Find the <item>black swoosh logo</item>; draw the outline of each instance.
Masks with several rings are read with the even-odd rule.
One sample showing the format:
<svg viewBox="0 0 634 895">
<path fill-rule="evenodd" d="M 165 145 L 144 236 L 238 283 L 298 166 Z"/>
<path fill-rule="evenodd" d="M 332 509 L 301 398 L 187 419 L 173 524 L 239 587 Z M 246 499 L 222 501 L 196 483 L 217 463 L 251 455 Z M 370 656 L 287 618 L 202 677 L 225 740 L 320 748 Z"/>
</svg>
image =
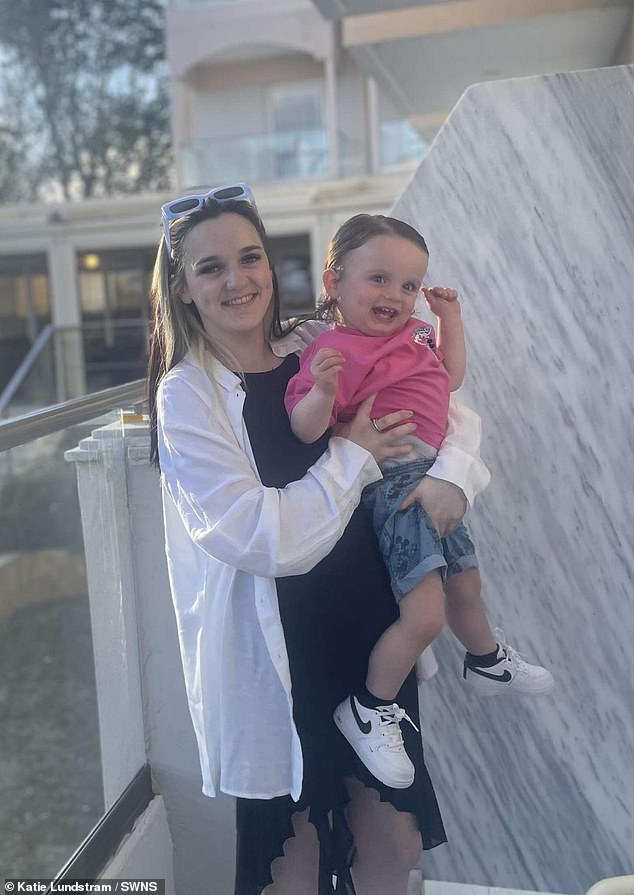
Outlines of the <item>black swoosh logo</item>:
<svg viewBox="0 0 634 895">
<path fill-rule="evenodd" d="M 498 675 L 487 672 L 479 668 L 470 668 L 471 671 L 487 678 L 500 682 L 506 682 L 510 681 L 512 676 L 509 670 L 505 670 L 502 675 Z"/>
<path fill-rule="evenodd" d="M 371 730 L 371 721 L 363 722 L 360 716 L 356 707 L 356 702 L 354 696 L 350 695 L 350 703 L 353 715 L 358 726 L 361 732 L 365 734 L 369 734 Z"/>
</svg>

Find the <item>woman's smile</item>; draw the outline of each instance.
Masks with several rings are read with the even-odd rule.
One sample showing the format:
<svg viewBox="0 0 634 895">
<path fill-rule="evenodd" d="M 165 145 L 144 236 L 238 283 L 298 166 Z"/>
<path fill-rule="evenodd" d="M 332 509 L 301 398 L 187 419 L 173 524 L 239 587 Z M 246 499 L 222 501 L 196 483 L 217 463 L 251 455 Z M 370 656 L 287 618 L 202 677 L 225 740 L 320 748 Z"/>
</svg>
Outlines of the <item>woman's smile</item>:
<svg viewBox="0 0 634 895">
<path fill-rule="evenodd" d="M 257 297 L 257 293 L 252 293 L 250 294 L 229 299 L 221 303 L 227 306 L 242 306 L 250 303 L 254 301 Z"/>
</svg>

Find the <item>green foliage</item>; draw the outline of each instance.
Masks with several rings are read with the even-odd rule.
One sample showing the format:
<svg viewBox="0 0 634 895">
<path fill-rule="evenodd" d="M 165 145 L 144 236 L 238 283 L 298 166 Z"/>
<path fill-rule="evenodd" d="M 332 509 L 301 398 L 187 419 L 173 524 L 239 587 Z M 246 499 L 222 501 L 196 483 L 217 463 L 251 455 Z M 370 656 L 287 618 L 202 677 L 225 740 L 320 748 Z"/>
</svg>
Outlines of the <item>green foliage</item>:
<svg viewBox="0 0 634 895">
<path fill-rule="evenodd" d="M 171 167 L 169 112 L 163 41 L 163 4 L 158 0 L 19 0 L 0 0 L 0 43 L 2 66 L 2 123 L 10 133 L 16 163 L 20 159 L 25 193 L 39 195 L 54 188 L 66 199 L 130 193 L 145 189 L 157 189 L 169 186 Z"/>
<path fill-rule="evenodd" d="M 21 154 L 18 148 L 14 133 L 8 126 L 0 123 L 0 203 L 19 201 L 26 191 L 20 186 L 20 170 L 22 166 Z"/>
</svg>

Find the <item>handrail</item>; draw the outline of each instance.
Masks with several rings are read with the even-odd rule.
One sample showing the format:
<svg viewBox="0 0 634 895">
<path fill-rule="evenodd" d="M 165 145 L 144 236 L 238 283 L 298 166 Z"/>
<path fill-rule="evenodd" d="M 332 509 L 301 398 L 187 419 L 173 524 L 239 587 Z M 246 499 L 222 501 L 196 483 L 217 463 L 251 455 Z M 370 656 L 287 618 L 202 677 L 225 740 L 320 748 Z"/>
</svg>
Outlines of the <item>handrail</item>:
<svg viewBox="0 0 634 895">
<path fill-rule="evenodd" d="M 0 418 L 4 416 L 6 410 L 17 391 L 27 377 L 40 354 L 50 340 L 55 330 L 54 324 L 47 324 L 39 334 L 31 346 L 0 395 Z"/>
<path fill-rule="evenodd" d="M 76 325 L 63 325 L 47 324 L 37 337 L 4 389 L 0 394 L 0 419 L 4 417 L 7 409 L 18 390 L 30 373 L 47 344 L 56 333 L 62 333 L 68 331 L 87 332 L 108 326 L 114 329 L 121 329 L 137 327 L 147 328 L 147 321 L 143 318 L 132 318 L 130 319 L 105 321 L 105 320 L 86 321 Z"/>
<path fill-rule="evenodd" d="M 80 879 L 95 881 L 108 862 L 113 857 L 124 838 L 131 830 L 134 824 L 145 810 L 154 796 L 152 785 L 150 766 L 146 763 L 138 772 L 122 794 L 100 820 L 66 864 L 58 873 L 46 891 L 46 895 L 63 889 L 55 884 Z"/>
<path fill-rule="evenodd" d="M 124 405 L 128 406 L 140 403 L 144 400 L 145 388 L 145 380 L 140 379 L 74 399 L 4 421 L 0 421 L 0 452 L 13 448 L 78 423 L 85 422 L 100 414 Z"/>
</svg>

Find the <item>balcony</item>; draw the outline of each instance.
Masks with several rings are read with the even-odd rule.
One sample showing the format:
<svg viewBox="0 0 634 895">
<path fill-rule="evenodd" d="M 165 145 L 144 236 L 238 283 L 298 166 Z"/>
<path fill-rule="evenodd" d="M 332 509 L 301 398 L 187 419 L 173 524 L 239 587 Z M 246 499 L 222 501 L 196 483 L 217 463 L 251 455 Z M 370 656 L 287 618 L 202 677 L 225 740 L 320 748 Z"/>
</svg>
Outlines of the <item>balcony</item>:
<svg viewBox="0 0 634 895">
<path fill-rule="evenodd" d="M 163 881 L 157 889 L 134 889 L 172 895 L 203 891 L 232 891 L 234 835 L 233 800 L 224 795 L 211 800 L 201 795 L 197 754 L 183 687 L 176 628 L 167 584 L 157 472 L 148 464 L 148 434 L 140 406 L 144 384 L 137 381 L 0 424 L 0 522 L 9 552 L 0 555 L 0 701 L 3 711 L 3 735 L 1 739 L 0 864 L 8 878 L 54 878 L 56 891 L 75 880 L 123 879 Z M 417 895 L 490 895 L 495 889 L 439 883 L 421 884 L 420 871 L 414 871 L 408 892 Z"/>
<path fill-rule="evenodd" d="M 215 139 L 198 140 L 181 148 L 182 165 L 181 182 L 188 188 L 204 184 L 237 181 L 246 181 L 252 183 L 266 183 L 278 181 L 316 179 L 326 178 L 330 172 L 327 132 L 322 129 L 314 129 Z"/>
<path fill-rule="evenodd" d="M 140 407 L 144 384 L 131 383 L 0 424 L 0 523 L 5 553 L 0 557 L 0 702 L 3 718 L 0 746 L 0 863 L 7 877 L 54 878 L 58 883 L 81 879 L 164 879 L 162 894 L 232 891 L 234 844 L 233 800 L 225 795 L 211 800 L 201 795 L 198 759 L 183 687 L 176 627 L 167 584 L 157 472 L 148 464 L 148 432 Z M 535 895 L 539 893 L 475 885 L 424 881 L 413 871 L 409 895 Z M 621 879 L 593 891 L 593 895 L 630 895 L 632 878 Z M 458 743 L 470 734 L 476 709 L 464 703 Z M 443 690 L 451 687 L 449 654 L 441 647 L 444 658 Z M 465 843 L 481 854 L 477 830 L 471 829 Z M 597 875 L 615 869 L 596 857 Z M 493 863 L 480 874 L 499 874 Z M 482 754 L 491 761 L 486 741 Z"/>
<path fill-rule="evenodd" d="M 244 180 L 253 184 L 272 183 L 282 181 L 327 179 L 331 174 L 328 137 L 326 130 L 317 129 L 227 138 L 198 140 L 181 148 L 181 181 L 186 189 L 209 184 Z M 381 171 L 392 172 L 412 168 L 422 160 L 427 151 L 427 144 L 406 121 L 389 121 L 380 123 L 379 144 L 379 165 Z M 343 134 L 339 134 L 339 148 L 341 165 L 362 174 L 363 163 L 358 153 Z"/>
</svg>

